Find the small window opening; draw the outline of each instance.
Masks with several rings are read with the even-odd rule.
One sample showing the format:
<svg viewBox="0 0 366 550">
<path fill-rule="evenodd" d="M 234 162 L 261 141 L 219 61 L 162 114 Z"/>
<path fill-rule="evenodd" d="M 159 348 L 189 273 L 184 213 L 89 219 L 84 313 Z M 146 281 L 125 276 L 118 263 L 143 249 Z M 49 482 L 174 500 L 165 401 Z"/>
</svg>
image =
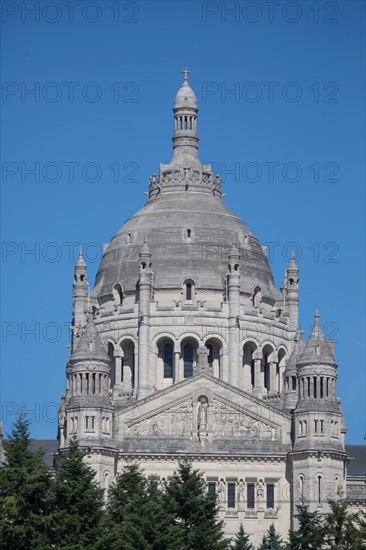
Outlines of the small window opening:
<svg viewBox="0 0 366 550">
<path fill-rule="evenodd" d="M 247 508 L 250 509 L 254 509 L 255 505 L 255 500 L 254 491 L 255 487 L 254 484 L 250 483 L 248 484 L 247 485 Z"/>
<path fill-rule="evenodd" d="M 319 506 L 321 504 L 322 496 L 322 479 L 320 475 L 319 475 L 317 479 L 318 483 L 318 502 Z"/>
<path fill-rule="evenodd" d="M 227 486 L 227 504 L 228 508 L 235 508 L 235 500 L 236 484 L 234 483 L 228 483 Z"/>
<path fill-rule="evenodd" d="M 192 377 L 193 373 L 193 344 L 187 342 L 184 346 L 183 352 L 184 374 L 184 378 Z"/>
<path fill-rule="evenodd" d="M 274 509 L 274 485 L 272 484 L 267 484 L 266 489 L 266 499 L 267 509 L 270 508 Z"/>
<path fill-rule="evenodd" d="M 173 345 L 170 343 L 168 343 L 164 345 L 163 353 L 164 369 L 164 378 L 172 378 L 173 376 Z"/>
<path fill-rule="evenodd" d="M 217 493 L 216 492 L 216 483 L 214 482 L 209 482 L 207 486 L 208 490 L 208 493 L 213 494 Z"/>
<path fill-rule="evenodd" d="M 192 285 L 191 283 L 187 283 L 186 286 L 186 299 L 187 301 L 191 301 L 192 299 Z"/>
</svg>

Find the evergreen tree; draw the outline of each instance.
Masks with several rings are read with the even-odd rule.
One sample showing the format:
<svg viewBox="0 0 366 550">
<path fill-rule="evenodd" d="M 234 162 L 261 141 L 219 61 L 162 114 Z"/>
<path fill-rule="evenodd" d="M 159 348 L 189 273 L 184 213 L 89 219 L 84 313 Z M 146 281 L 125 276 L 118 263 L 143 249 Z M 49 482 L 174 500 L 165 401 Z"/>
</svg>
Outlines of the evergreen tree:
<svg viewBox="0 0 366 550">
<path fill-rule="evenodd" d="M 231 545 L 230 550 L 254 550 L 253 546 L 250 542 L 250 537 L 245 532 L 244 528 L 242 524 L 240 524 L 240 527 L 238 532 L 234 540 Z"/>
<path fill-rule="evenodd" d="M 284 544 L 281 538 L 277 532 L 273 523 L 272 523 L 267 531 L 263 536 L 262 541 L 258 549 L 259 550 L 284 550 Z"/>
<path fill-rule="evenodd" d="M 224 550 L 228 548 L 229 540 L 224 538 L 223 526 L 223 522 L 217 519 L 218 508 L 215 494 L 208 493 L 206 489 L 206 484 L 201 473 L 197 470 L 193 470 L 190 462 L 186 460 L 179 464 L 178 472 L 174 476 L 173 481 L 167 490 L 178 523 L 183 532 L 184 542 L 184 548 L 191 550 Z"/>
<path fill-rule="evenodd" d="M 11 430 L 11 434 L 8 439 L 3 442 L 6 460 L 4 464 L 0 466 L 0 548 L 19 550 L 32 548 L 38 550 L 49 549 L 48 533 L 52 500 L 52 479 L 43 457 L 43 452 L 40 448 L 33 453 L 28 449 L 31 442 L 29 428 L 30 422 L 22 413 L 15 422 Z"/>
<path fill-rule="evenodd" d="M 166 494 L 159 490 L 156 483 L 153 479 L 147 480 L 136 465 L 127 465 L 118 477 L 110 490 L 107 517 L 103 527 L 103 531 L 98 548 L 113 550 L 173 550 L 184 548 L 181 529 L 175 522 L 169 506 L 170 502 Z"/>
<path fill-rule="evenodd" d="M 84 453 L 79 448 L 76 438 L 72 438 L 68 451 L 61 455 L 60 462 L 55 481 L 55 494 L 54 509 L 52 517 L 52 545 L 48 547 L 61 548 L 72 550 L 92 549 L 97 539 L 100 525 L 103 514 L 103 492 L 94 479 L 95 473 L 83 460 Z"/>
<path fill-rule="evenodd" d="M 362 548 L 366 548 L 366 509 L 364 508 L 357 513 L 355 518 L 355 522 L 357 527 L 358 535 L 361 544 L 363 544 Z"/>
<path fill-rule="evenodd" d="M 299 523 L 299 528 L 295 531 L 290 531 L 289 536 L 289 541 L 288 550 L 320 550 L 323 548 L 324 536 L 324 529 L 319 514 L 316 512 L 309 512 L 308 507 L 304 505 L 300 505 L 296 507 L 298 511 L 297 519 Z"/>
<path fill-rule="evenodd" d="M 329 500 L 329 504 L 331 508 L 331 512 L 326 515 L 324 529 L 325 527 L 325 540 L 330 550 L 361 550 L 365 547 L 364 544 L 365 540 L 362 541 L 362 533 L 357 524 L 357 514 L 350 513 L 348 510 L 349 504 L 346 500 L 341 499 L 337 501 L 333 500 Z"/>
</svg>

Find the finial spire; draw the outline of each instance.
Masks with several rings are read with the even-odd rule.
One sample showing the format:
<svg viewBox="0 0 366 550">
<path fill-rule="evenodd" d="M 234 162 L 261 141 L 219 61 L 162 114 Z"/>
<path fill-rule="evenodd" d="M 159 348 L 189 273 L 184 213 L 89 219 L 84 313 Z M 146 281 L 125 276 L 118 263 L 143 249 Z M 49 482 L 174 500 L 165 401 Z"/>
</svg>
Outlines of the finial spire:
<svg viewBox="0 0 366 550">
<path fill-rule="evenodd" d="M 85 261 L 83 256 L 82 247 L 80 245 L 79 254 L 77 261 L 75 265 L 78 266 L 86 267 Z"/>
<path fill-rule="evenodd" d="M 188 75 L 190 72 L 190 71 L 187 66 L 187 64 L 186 64 L 183 70 L 182 71 L 182 72 L 184 76 L 184 82 L 188 82 Z"/>
</svg>

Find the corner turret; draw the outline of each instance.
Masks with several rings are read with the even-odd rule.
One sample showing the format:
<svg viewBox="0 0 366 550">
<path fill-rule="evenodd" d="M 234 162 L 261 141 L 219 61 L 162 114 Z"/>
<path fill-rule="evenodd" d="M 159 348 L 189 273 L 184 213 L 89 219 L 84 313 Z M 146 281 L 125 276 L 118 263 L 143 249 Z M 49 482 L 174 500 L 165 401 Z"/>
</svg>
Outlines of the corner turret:
<svg viewBox="0 0 366 550">
<path fill-rule="evenodd" d="M 112 408 L 109 391 L 110 385 L 110 359 L 105 349 L 93 319 L 93 315 L 89 313 L 87 324 L 79 338 L 78 344 L 70 356 L 67 371 L 67 394 L 68 400 L 65 407 L 66 416 L 65 443 L 66 447 L 69 438 L 75 435 L 81 444 L 97 443 L 110 444 L 112 433 Z"/>
<path fill-rule="evenodd" d="M 323 513 L 328 512 L 329 507 L 327 500 L 330 492 L 336 496 L 338 489 L 345 490 L 345 473 L 346 455 L 344 445 L 343 415 L 336 392 L 337 366 L 331 346 L 326 340 L 320 326 L 318 313 L 316 310 L 312 332 L 297 361 L 298 383 L 298 400 L 293 417 L 293 450 L 292 455 L 295 489 L 300 489 L 293 503 L 295 515 L 297 505 L 303 500 L 308 503 L 311 511 L 318 510 Z"/>
</svg>

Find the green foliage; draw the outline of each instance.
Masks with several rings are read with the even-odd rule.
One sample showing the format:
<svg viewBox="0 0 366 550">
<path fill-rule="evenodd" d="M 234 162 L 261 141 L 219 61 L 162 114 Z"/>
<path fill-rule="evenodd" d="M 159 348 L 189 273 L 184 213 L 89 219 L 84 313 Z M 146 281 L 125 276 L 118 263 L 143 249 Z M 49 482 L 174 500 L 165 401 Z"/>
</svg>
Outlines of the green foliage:
<svg viewBox="0 0 366 550">
<path fill-rule="evenodd" d="M 223 521 L 218 521 L 217 516 L 218 508 L 216 499 L 216 495 L 207 492 L 203 474 L 197 470 L 193 470 L 190 462 L 186 460 L 179 464 L 178 472 L 173 476 L 173 481 L 167 489 L 167 494 L 171 501 L 172 510 L 175 515 L 179 525 L 183 532 L 184 548 L 191 550 L 224 550 L 228 548 L 229 541 L 224 538 Z"/>
<path fill-rule="evenodd" d="M 289 536 L 289 541 L 288 550 L 320 550 L 323 548 L 324 538 L 324 529 L 322 525 L 321 518 L 317 512 L 310 512 L 307 506 L 301 505 L 297 506 L 298 513 L 297 518 L 300 527 L 295 531 L 290 531 Z"/>
<path fill-rule="evenodd" d="M 103 513 L 103 491 L 94 480 L 95 472 L 83 461 L 83 452 L 79 449 L 77 441 L 74 437 L 70 443 L 69 451 L 62 455 L 58 470 L 56 474 L 55 485 L 54 508 L 52 516 L 52 522 L 54 547 L 69 549 L 92 549 L 97 538 Z"/>
<path fill-rule="evenodd" d="M 52 501 L 52 478 L 43 458 L 43 453 L 40 449 L 33 453 L 28 449 L 31 442 L 29 428 L 30 423 L 22 413 L 15 422 L 8 440 L 3 443 L 7 461 L 0 468 L 0 548 L 19 550 L 31 548 L 41 550 L 50 548 L 48 539 Z"/>
<path fill-rule="evenodd" d="M 325 541 L 328 546 L 329 550 L 361 550 L 365 548 L 365 538 L 362 534 L 362 529 L 359 529 L 358 517 L 357 514 L 351 513 L 349 511 L 349 505 L 346 500 L 342 499 L 338 500 L 330 500 L 329 504 L 332 511 L 325 516 L 324 530 L 325 528 Z"/>
<path fill-rule="evenodd" d="M 128 465 L 117 478 L 109 493 L 109 503 L 107 512 L 98 546 L 101 550 L 105 548 L 112 550 L 173 550 L 184 548 L 181 529 L 175 522 L 169 506 L 170 502 L 167 495 L 158 489 L 156 482 L 152 479 L 147 480 L 140 471 L 138 465 Z"/>
<path fill-rule="evenodd" d="M 277 532 L 273 523 L 272 523 L 269 528 L 267 532 L 263 536 L 263 538 L 258 550 L 284 550 L 285 546 L 281 538 Z"/>
<path fill-rule="evenodd" d="M 233 542 L 231 543 L 230 550 L 254 550 L 253 546 L 250 542 L 250 537 L 245 532 L 244 528 L 242 524 L 240 524 L 240 527 L 238 532 Z"/>
<path fill-rule="evenodd" d="M 363 548 L 366 548 L 366 509 L 364 508 L 358 512 L 355 517 L 355 522 L 357 527 L 358 535 L 359 539 L 363 545 Z"/>
<path fill-rule="evenodd" d="M 106 507 L 102 491 L 95 480 L 95 473 L 84 461 L 76 439 L 71 440 L 68 452 L 62 454 L 55 477 L 48 471 L 41 449 L 32 453 L 29 449 L 30 444 L 29 421 L 20 414 L 4 444 L 6 460 L 0 467 L 0 547 L 9 550 L 47 550 L 51 548 L 73 550 L 173 550 L 255 550 L 242 525 L 231 545 L 224 537 L 223 522 L 218 520 L 218 508 L 215 495 L 207 492 L 203 474 L 193 469 L 190 461 L 182 461 L 170 485 L 159 489 L 154 478 L 146 479 L 137 465 L 127 465 L 110 489 Z M 298 529 L 289 533 L 288 550 L 362 550 L 366 548 L 366 512 L 351 513 L 346 500 L 329 501 L 331 511 L 322 518 L 317 512 L 309 512 L 307 506 L 298 506 Z M 272 523 L 257 550 L 284 550 L 284 544 Z"/>
</svg>

